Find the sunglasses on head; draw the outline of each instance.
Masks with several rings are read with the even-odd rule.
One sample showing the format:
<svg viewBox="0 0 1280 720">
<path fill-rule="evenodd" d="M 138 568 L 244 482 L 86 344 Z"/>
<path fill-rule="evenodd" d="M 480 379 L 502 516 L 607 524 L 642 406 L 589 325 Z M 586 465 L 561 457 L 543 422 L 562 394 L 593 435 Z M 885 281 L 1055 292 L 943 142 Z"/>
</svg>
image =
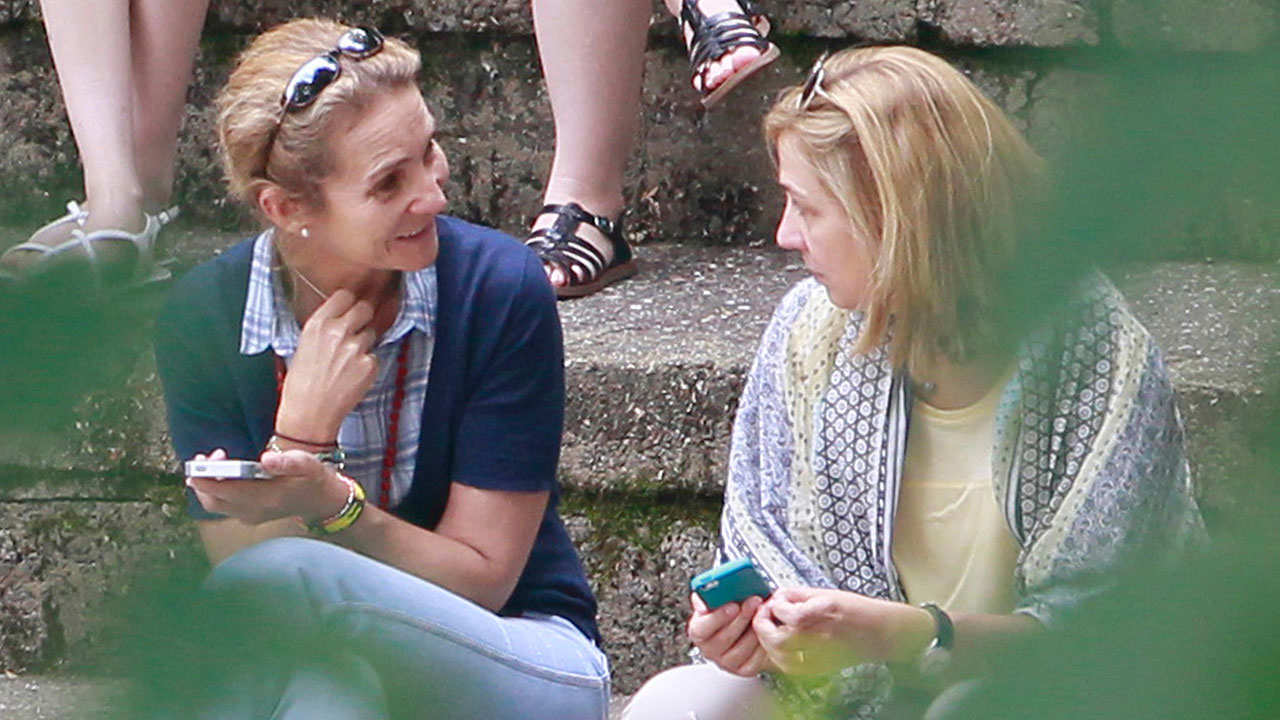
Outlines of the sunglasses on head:
<svg viewBox="0 0 1280 720">
<path fill-rule="evenodd" d="M 383 37 L 379 31 L 369 26 L 360 26 L 348 29 L 339 39 L 335 48 L 317 56 L 300 67 L 293 75 L 287 84 L 281 98 L 281 104 L 286 112 L 300 110 L 310 105 L 324 89 L 341 75 L 340 54 L 359 60 L 365 59 L 378 53 L 383 47 Z"/>
<path fill-rule="evenodd" d="M 340 56 L 344 55 L 359 61 L 368 58 L 383 50 L 384 38 L 378 30 L 370 26 L 358 26 L 349 29 L 341 35 L 333 49 L 319 55 L 305 63 L 291 76 L 281 96 L 281 111 L 264 148 L 264 158 L 268 159 L 286 114 L 304 109 L 314 102 L 321 92 L 335 81 L 341 74 Z"/>
<path fill-rule="evenodd" d="M 825 62 L 830 55 L 829 51 L 825 51 L 818 58 L 810 70 L 797 101 L 796 109 L 802 112 L 808 110 L 813 99 L 821 90 L 821 86 L 825 79 Z"/>
</svg>

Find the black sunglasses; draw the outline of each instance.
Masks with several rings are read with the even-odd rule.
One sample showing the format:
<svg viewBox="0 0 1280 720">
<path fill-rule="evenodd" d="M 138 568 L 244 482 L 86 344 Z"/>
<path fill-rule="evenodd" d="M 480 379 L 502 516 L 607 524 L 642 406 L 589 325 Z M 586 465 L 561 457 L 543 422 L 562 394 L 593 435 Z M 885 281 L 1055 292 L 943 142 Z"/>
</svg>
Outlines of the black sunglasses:
<svg viewBox="0 0 1280 720">
<path fill-rule="evenodd" d="M 334 49 L 321 54 L 305 63 L 291 76 L 281 96 L 281 111 L 264 146 L 263 161 L 265 167 L 286 114 L 304 109 L 314 102 L 320 93 L 341 75 L 339 56 L 344 55 L 359 60 L 368 58 L 383 50 L 384 38 L 378 30 L 370 26 L 357 26 L 349 29 L 340 36 Z"/>
<path fill-rule="evenodd" d="M 359 60 L 365 59 L 378 53 L 383 47 L 383 37 L 379 31 L 369 26 L 359 26 L 347 30 L 339 39 L 335 48 L 317 56 L 300 67 L 293 75 L 286 86 L 281 98 L 282 107 L 287 111 L 297 111 L 310 105 L 324 89 L 341 75 L 340 54 Z"/>
<path fill-rule="evenodd" d="M 808 74 L 797 103 L 797 110 L 802 112 L 808 110 L 811 102 L 820 89 L 825 77 L 825 62 L 830 55 L 829 51 L 825 51 L 815 62 Z"/>
</svg>

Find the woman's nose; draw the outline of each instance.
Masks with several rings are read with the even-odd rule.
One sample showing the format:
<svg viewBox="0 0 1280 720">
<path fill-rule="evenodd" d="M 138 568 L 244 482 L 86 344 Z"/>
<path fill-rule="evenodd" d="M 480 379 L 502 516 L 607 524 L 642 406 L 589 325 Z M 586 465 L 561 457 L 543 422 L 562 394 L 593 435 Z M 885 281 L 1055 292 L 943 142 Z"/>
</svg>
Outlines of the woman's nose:
<svg viewBox="0 0 1280 720">
<path fill-rule="evenodd" d="M 415 190 L 410 210 L 414 213 L 424 213 L 430 215 L 438 215 L 443 212 L 448 202 L 444 195 L 444 184 L 449 178 L 449 165 L 441 155 L 432 163 L 421 165 L 415 184 Z"/>
<path fill-rule="evenodd" d="M 799 251 L 804 249 L 803 233 L 802 233 L 794 212 L 788 209 L 784 211 L 778 226 L 775 237 L 776 244 L 782 249 Z"/>
<path fill-rule="evenodd" d="M 410 208 L 412 212 L 434 215 L 442 213 L 445 209 L 447 201 L 443 188 L 448 173 L 442 175 L 425 167 L 416 188 L 415 196 Z"/>
</svg>

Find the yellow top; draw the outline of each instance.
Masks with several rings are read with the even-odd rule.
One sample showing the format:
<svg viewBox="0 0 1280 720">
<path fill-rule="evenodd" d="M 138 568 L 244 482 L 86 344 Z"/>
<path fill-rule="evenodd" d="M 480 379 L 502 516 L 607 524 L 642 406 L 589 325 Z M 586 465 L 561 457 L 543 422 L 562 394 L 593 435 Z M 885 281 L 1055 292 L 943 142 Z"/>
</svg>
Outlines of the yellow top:
<svg viewBox="0 0 1280 720">
<path fill-rule="evenodd" d="M 914 402 L 895 526 L 892 554 L 906 598 L 912 603 L 931 602 L 954 612 L 1007 613 L 1014 607 L 1013 576 L 1018 548 L 992 491 L 992 457 L 994 422 L 999 400 L 1011 372 L 974 405 L 954 410 L 940 410 L 918 399 Z"/>
</svg>

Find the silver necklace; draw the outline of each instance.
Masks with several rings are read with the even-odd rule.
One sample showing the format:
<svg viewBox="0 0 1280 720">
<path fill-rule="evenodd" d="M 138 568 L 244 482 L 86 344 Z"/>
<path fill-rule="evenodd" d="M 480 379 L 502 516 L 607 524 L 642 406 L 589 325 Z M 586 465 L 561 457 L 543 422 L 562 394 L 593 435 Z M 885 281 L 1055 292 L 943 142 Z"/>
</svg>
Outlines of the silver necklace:
<svg viewBox="0 0 1280 720">
<path fill-rule="evenodd" d="M 290 268 L 290 271 L 300 279 L 308 287 L 325 301 L 329 300 L 329 294 L 322 291 L 303 274 L 294 268 Z"/>
</svg>

